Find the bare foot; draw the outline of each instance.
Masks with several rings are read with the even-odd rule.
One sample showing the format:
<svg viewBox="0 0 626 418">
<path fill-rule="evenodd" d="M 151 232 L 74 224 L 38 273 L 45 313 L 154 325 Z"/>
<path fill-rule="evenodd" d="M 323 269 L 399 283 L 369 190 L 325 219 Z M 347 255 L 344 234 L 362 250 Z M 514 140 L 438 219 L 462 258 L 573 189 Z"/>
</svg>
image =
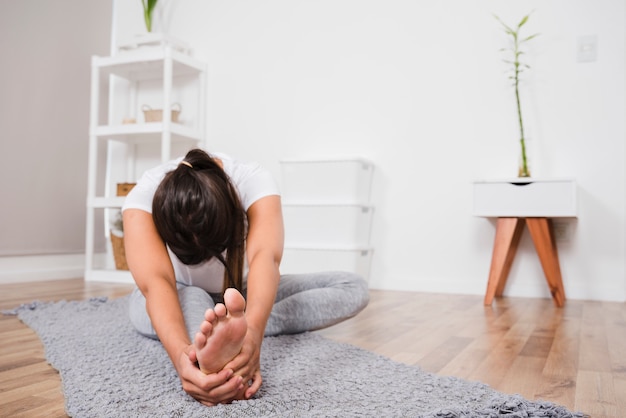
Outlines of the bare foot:
<svg viewBox="0 0 626 418">
<path fill-rule="evenodd" d="M 202 372 L 209 374 L 219 371 L 240 352 L 247 329 L 247 322 L 245 316 L 245 299 L 235 288 L 228 288 L 224 294 L 224 304 L 217 304 L 214 309 L 207 310 L 204 321 L 200 326 L 200 330 L 195 336 L 193 345 L 196 351 L 199 366 Z"/>
</svg>

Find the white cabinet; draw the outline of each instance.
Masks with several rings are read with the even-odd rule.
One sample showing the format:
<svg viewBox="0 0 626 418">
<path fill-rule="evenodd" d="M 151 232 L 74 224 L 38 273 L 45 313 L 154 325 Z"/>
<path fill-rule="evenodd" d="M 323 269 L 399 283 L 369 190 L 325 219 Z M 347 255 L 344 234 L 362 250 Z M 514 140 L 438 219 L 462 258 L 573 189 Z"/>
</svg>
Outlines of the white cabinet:
<svg viewBox="0 0 626 418">
<path fill-rule="evenodd" d="M 474 207 L 473 212 L 475 216 L 497 218 L 493 253 L 484 304 L 491 305 L 494 297 L 502 296 L 510 269 L 516 253 L 524 226 L 527 225 L 538 254 L 552 296 L 557 307 L 562 307 L 565 302 L 565 291 L 561 274 L 556 243 L 550 218 L 561 217 L 577 217 L 577 190 L 575 181 L 570 179 L 559 180 L 521 179 L 506 181 L 474 181 Z"/>
<path fill-rule="evenodd" d="M 473 215 L 483 217 L 577 217 L 577 190 L 575 181 L 570 179 L 517 179 L 506 181 L 475 181 L 473 185 L 474 193 L 474 200 Z"/>
<path fill-rule="evenodd" d="M 116 197 L 116 183 L 134 183 L 146 169 L 194 147 L 204 146 L 205 128 L 204 124 L 206 64 L 168 45 L 162 45 L 157 47 L 140 47 L 108 57 L 92 56 L 91 71 L 91 87 L 86 236 L 86 256 L 85 279 L 107 281 L 131 281 L 131 275 L 126 271 L 115 269 L 108 239 L 104 243 L 108 248 L 106 252 L 96 254 L 96 241 L 101 242 L 109 233 L 109 218 L 118 212 L 123 203 L 124 197 Z M 146 121 L 141 109 L 145 105 L 155 109 L 164 110 L 160 121 Z M 173 121 L 171 109 L 175 105 L 183 108 L 177 122 Z"/>
<path fill-rule="evenodd" d="M 339 270 L 356 272 L 368 279 L 373 249 L 370 244 L 370 234 L 374 208 L 370 203 L 370 196 L 374 167 L 370 161 L 360 158 L 337 158 L 335 159 L 289 159 L 281 160 L 281 170 L 283 209 L 285 228 L 285 248 L 281 270 L 282 274 L 315 272 L 327 270 Z"/>
</svg>

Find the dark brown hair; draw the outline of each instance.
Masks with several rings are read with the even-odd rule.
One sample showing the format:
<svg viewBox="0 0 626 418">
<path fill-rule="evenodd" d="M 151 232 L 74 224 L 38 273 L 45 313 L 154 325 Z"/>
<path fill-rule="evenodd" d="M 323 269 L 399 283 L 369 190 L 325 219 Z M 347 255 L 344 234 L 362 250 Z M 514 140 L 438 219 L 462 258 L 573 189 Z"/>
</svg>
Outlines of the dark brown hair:
<svg viewBox="0 0 626 418">
<path fill-rule="evenodd" d="M 246 215 L 237 192 L 224 170 L 204 150 L 192 149 L 185 157 L 176 169 L 166 174 L 156 191 L 152 204 L 153 218 L 158 232 L 163 240 L 183 264 L 195 265 L 209 260 L 214 257 L 224 265 L 225 269 L 223 288 L 234 287 L 242 290 L 246 227 Z"/>
</svg>

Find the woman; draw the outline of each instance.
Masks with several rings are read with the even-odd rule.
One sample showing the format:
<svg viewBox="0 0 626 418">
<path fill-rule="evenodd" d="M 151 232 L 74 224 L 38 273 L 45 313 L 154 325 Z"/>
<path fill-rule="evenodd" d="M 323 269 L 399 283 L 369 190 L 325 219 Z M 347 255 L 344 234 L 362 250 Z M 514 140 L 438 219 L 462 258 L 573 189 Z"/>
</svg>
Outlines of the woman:
<svg viewBox="0 0 626 418">
<path fill-rule="evenodd" d="M 365 307 L 369 299 L 366 282 L 355 274 L 338 272 L 280 276 L 279 269 L 283 248 L 283 224 L 279 191 L 271 175 L 256 164 L 242 163 L 222 154 L 210 154 L 194 148 L 186 156 L 147 171 L 126 198 L 123 213 L 127 262 L 137 286 L 130 299 L 130 320 L 140 334 L 161 340 L 181 380 L 183 389 L 201 403 L 211 405 L 252 397 L 262 385 L 260 361 L 261 344 L 264 336 L 308 331 L 329 326 L 355 315 Z"/>
</svg>

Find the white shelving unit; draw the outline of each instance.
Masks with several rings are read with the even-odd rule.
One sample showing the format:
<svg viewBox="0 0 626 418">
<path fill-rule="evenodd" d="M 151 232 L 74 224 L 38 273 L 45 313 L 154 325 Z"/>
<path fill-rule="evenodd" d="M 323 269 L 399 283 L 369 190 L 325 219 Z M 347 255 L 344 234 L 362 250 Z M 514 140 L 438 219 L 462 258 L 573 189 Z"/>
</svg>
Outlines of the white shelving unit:
<svg viewBox="0 0 626 418">
<path fill-rule="evenodd" d="M 357 272 L 368 279 L 373 248 L 370 244 L 370 234 L 374 208 L 370 203 L 370 194 L 374 165 L 365 158 L 343 158 L 305 159 L 285 159 L 280 161 L 281 165 L 283 212 L 285 227 L 285 248 L 281 270 L 282 274 L 315 272 L 326 270 L 340 270 Z"/>
<path fill-rule="evenodd" d="M 205 130 L 204 119 L 206 75 L 206 64 L 167 44 L 155 47 L 139 47 L 107 57 L 92 56 L 87 207 L 85 280 L 132 282 L 129 271 L 115 269 L 108 239 L 105 240 L 108 250 L 104 253 L 95 253 L 96 239 L 108 238 L 110 212 L 120 210 L 125 198 L 116 196 L 115 192 L 117 183 L 135 182 L 145 169 L 172 158 L 174 149 L 181 152 L 192 147 L 204 145 Z M 162 120 L 158 122 L 145 122 L 141 114 L 141 107 L 145 103 L 154 109 L 164 109 Z M 183 111 L 177 123 L 172 120 L 171 108 L 174 103 L 181 104 Z"/>
</svg>

